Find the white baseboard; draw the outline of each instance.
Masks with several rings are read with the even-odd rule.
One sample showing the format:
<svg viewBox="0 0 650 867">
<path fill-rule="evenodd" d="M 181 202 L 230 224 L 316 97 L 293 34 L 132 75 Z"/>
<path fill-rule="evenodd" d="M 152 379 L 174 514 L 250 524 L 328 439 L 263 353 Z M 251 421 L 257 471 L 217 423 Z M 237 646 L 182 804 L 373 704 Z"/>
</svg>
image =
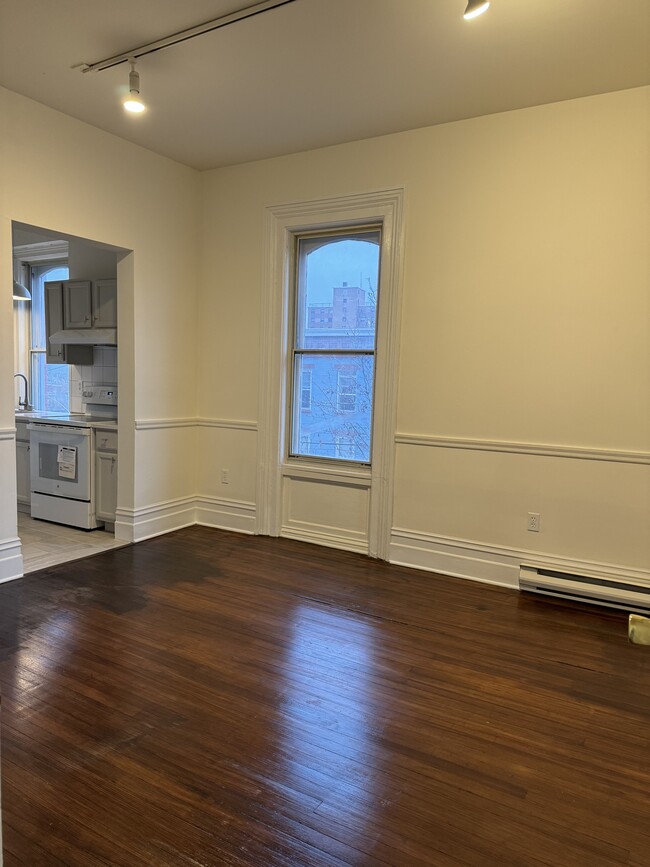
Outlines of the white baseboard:
<svg viewBox="0 0 650 867">
<path fill-rule="evenodd" d="M 15 537 L 0 541 L 0 584 L 23 576 L 23 567 L 22 546 L 19 538 Z"/>
<path fill-rule="evenodd" d="M 235 531 L 247 534 L 254 534 L 256 525 L 256 503 L 204 496 L 200 496 L 195 499 L 196 509 L 196 523 L 205 526 Z"/>
<path fill-rule="evenodd" d="M 600 575 L 610 578 L 634 578 L 644 585 L 650 582 L 650 571 L 613 564 L 579 560 L 523 549 L 512 549 L 469 540 L 411 531 L 401 528 L 392 528 L 391 535 L 389 562 L 400 565 L 491 584 L 514 588 L 518 588 L 519 568 L 522 563 L 578 574 Z"/>
<path fill-rule="evenodd" d="M 157 503 L 137 509 L 116 509 L 115 534 L 118 539 L 131 542 L 136 542 L 196 524 L 196 501 L 194 497 L 186 497 Z"/>
<path fill-rule="evenodd" d="M 289 524 L 282 526 L 280 533 L 281 537 L 358 553 L 368 554 L 368 539 L 360 534 L 356 535 L 343 535 L 331 528 L 318 525 L 293 521 Z"/>
</svg>

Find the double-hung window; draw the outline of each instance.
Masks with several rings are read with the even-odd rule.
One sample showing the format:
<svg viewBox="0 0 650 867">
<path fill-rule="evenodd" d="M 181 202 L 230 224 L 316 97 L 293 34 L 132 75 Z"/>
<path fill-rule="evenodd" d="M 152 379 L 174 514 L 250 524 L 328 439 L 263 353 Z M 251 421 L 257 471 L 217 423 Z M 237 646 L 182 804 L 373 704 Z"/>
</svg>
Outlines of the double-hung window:
<svg viewBox="0 0 650 867">
<path fill-rule="evenodd" d="M 68 279 L 68 263 L 57 263 L 23 265 L 24 280 L 29 283 L 31 302 L 14 301 L 14 321 L 15 363 L 16 371 L 26 374 L 30 383 L 31 399 L 35 410 L 65 413 L 69 411 L 69 367 L 65 364 L 46 364 L 45 281 Z"/>
<path fill-rule="evenodd" d="M 381 229 L 379 225 L 301 234 L 295 236 L 292 344 L 290 348 L 291 378 L 290 436 L 289 456 L 349 461 L 369 464 L 371 459 L 373 402 Z"/>
</svg>

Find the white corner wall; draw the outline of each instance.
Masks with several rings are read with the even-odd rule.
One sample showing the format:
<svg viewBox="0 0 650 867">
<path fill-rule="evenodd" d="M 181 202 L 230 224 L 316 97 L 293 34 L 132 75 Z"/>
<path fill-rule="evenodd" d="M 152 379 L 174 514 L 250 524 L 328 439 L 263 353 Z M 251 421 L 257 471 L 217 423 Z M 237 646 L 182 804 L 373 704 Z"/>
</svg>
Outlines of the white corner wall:
<svg viewBox="0 0 650 867">
<path fill-rule="evenodd" d="M 392 561 L 513 585 L 522 560 L 650 578 L 650 401 L 649 218 L 650 88 L 642 88 L 435 127 L 199 174 L 5 90 L 0 90 L 0 474 L 6 495 L 0 504 L 0 580 L 21 572 L 15 520 L 10 278 L 11 220 L 120 247 L 126 251 L 118 263 L 120 427 L 119 530 L 134 540 L 195 521 L 253 533 L 257 506 L 259 345 L 265 260 L 265 207 L 392 188 L 405 189 L 405 234 L 401 354 L 396 371 L 400 407 L 393 442 L 396 466 L 390 551 Z M 526 532 L 527 512 L 541 512 L 541 533 Z"/>
<path fill-rule="evenodd" d="M 118 265 L 120 429 L 119 452 L 118 530 L 123 537 L 135 539 L 168 529 L 170 521 L 163 518 L 173 511 L 178 522 L 193 522 L 193 508 L 187 514 L 186 505 L 196 492 L 196 433 L 194 425 L 176 430 L 169 421 L 196 417 L 196 308 L 200 174 L 6 90 L 0 89 L 0 477 L 4 494 L 0 506 L 0 580 L 21 573 L 15 557 L 2 556 L 16 538 L 16 499 L 10 495 L 15 474 L 13 431 L 11 259 L 11 220 L 123 248 L 126 252 Z M 154 432 L 142 422 L 156 419 L 160 425 Z"/>
<path fill-rule="evenodd" d="M 650 278 L 649 237 L 650 87 L 489 116 L 210 172 L 204 176 L 201 296 L 198 329 L 199 361 L 199 486 L 222 509 L 255 508 L 254 473 L 257 457 L 257 409 L 261 291 L 264 283 L 264 207 L 396 187 L 406 189 L 406 226 L 399 394 L 391 558 L 397 562 L 514 586 L 520 561 L 539 562 L 650 579 Z M 541 533 L 526 531 L 527 512 L 541 512 Z M 219 468 L 229 468 L 229 485 L 221 484 Z"/>
</svg>

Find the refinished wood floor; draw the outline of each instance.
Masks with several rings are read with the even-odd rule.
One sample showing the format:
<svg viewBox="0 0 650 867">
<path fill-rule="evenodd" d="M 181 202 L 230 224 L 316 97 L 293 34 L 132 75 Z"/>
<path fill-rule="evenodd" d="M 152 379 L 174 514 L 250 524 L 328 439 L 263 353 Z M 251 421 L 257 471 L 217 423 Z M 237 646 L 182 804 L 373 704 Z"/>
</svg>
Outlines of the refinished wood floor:
<svg viewBox="0 0 650 867">
<path fill-rule="evenodd" d="M 281 867 L 356 865 L 508 867 L 650 865 L 650 649 L 627 644 L 625 617 L 593 608 L 557 605 L 504 590 L 378 563 L 356 555 L 284 540 L 243 536 L 197 527 L 35 573 L 0 588 L 0 686 L 2 690 L 2 805 L 6 865 L 113 865 Z"/>
</svg>

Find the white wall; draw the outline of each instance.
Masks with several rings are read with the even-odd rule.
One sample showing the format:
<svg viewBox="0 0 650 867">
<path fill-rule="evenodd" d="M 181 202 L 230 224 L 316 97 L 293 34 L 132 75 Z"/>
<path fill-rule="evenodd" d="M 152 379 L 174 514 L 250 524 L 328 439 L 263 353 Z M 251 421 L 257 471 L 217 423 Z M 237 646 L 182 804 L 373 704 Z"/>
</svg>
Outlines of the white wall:
<svg viewBox="0 0 650 867">
<path fill-rule="evenodd" d="M 256 421 L 264 257 L 264 206 L 398 187 L 406 189 L 406 233 L 398 412 L 392 560 L 513 584 L 522 560 L 647 573 L 650 566 L 650 400 L 649 221 L 650 87 L 633 90 L 501 114 L 209 172 L 205 175 L 199 339 L 199 415 L 214 424 L 200 430 L 199 490 L 235 504 L 254 498 L 251 471 L 257 460 L 256 431 L 223 429 L 224 420 Z M 542 513 L 542 531 L 535 535 L 525 529 L 528 511 Z M 219 467 L 230 468 L 229 486 L 219 483 Z"/>
<path fill-rule="evenodd" d="M 146 522 L 153 507 L 182 501 L 195 493 L 195 430 L 184 428 L 182 468 L 178 466 L 179 434 L 166 428 L 153 434 L 148 429 L 136 430 L 137 420 L 195 417 L 196 310 L 195 301 L 200 177 L 197 173 L 6 90 L 0 89 L 0 483 L 4 493 L 0 506 L 0 565 L 0 579 L 16 574 L 16 561 L 13 439 L 12 318 L 9 284 L 11 273 L 11 220 L 135 251 L 119 261 L 120 423 L 120 468 L 118 501 L 122 535 L 137 537 L 160 529 Z"/>
<path fill-rule="evenodd" d="M 256 504 L 258 391 L 261 299 L 265 266 L 264 213 L 266 206 L 403 187 L 406 205 L 401 355 L 397 369 L 399 400 L 391 557 L 397 561 L 512 584 L 518 562 L 538 560 L 649 574 L 650 365 L 648 164 L 650 88 L 644 88 L 465 121 L 199 174 L 9 92 L 0 90 L 0 469 L 0 578 L 16 574 L 19 556 L 15 535 L 10 275 L 11 220 L 136 251 L 119 260 L 120 530 L 136 538 L 198 520 L 243 530 L 254 528 Z M 542 533 L 526 532 L 527 511 L 542 513 Z M 221 483 L 220 468 L 229 469 L 229 484 Z"/>
</svg>

